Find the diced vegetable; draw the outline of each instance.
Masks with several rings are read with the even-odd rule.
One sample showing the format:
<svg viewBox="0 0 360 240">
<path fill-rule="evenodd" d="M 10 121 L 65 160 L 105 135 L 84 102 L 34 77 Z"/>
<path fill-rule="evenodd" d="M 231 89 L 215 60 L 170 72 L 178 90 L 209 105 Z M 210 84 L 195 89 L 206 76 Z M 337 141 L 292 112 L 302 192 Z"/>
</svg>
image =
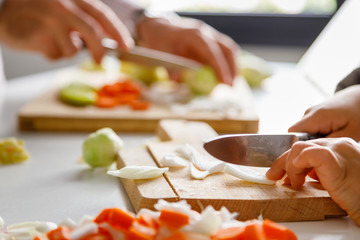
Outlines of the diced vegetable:
<svg viewBox="0 0 360 240">
<path fill-rule="evenodd" d="M 213 235 L 211 236 L 211 240 L 236 240 L 241 239 L 244 233 L 245 227 L 241 226 L 237 227 L 235 227 L 220 229 Z"/>
<path fill-rule="evenodd" d="M 110 128 L 103 128 L 95 132 L 90 134 L 85 140 L 82 147 L 83 155 L 84 160 L 92 167 L 102 167 L 111 165 L 116 159 L 118 151 L 122 148 L 124 144 L 121 138 Z"/>
<path fill-rule="evenodd" d="M 274 222 L 267 219 L 266 218 L 263 222 L 263 229 L 265 233 L 267 239 L 279 239 L 296 240 L 297 238 L 294 232 L 284 226 Z"/>
<path fill-rule="evenodd" d="M 6 138 L 8 139 L 4 139 L 0 140 L 0 166 L 1 164 L 5 164 L 20 163 L 26 161 L 29 159 L 29 155 L 26 149 L 25 150 L 24 142 L 15 138 Z"/>
<path fill-rule="evenodd" d="M 181 212 L 168 209 L 163 209 L 160 214 L 159 221 L 166 226 L 170 227 L 171 228 L 178 229 L 188 224 L 189 222 L 189 216 Z"/>
<path fill-rule="evenodd" d="M 129 212 L 126 212 L 120 209 L 114 208 L 107 208 L 109 209 L 104 209 L 94 220 L 94 222 L 99 223 L 103 223 L 103 222 L 107 223 L 114 228 L 120 230 L 129 229 L 132 224 L 135 220 L 135 215 Z"/>
</svg>

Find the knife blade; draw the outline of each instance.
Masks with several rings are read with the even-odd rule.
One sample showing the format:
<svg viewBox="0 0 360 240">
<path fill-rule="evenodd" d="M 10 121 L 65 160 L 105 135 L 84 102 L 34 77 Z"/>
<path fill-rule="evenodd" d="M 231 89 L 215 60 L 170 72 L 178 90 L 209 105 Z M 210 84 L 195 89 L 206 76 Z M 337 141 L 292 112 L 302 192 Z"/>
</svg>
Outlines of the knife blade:
<svg viewBox="0 0 360 240">
<path fill-rule="evenodd" d="M 274 161 L 285 152 L 297 141 L 304 141 L 318 138 L 322 136 L 316 136 L 305 133 L 290 133 L 288 134 L 236 134 L 224 135 L 210 139 L 204 142 L 203 146 L 206 151 L 214 157 L 220 160 L 230 163 L 239 165 L 261 167 L 270 167 Z"/>
<path fill-rule="evenodd" d="M 185 70 L 197 70 L 203 66 L 202 64 L 196 61 L 186 58 L 168 53 L 160 51 L 142 47 L 136 46 L 128 51 L 120 51 L 117 46 L 117 44 L 114 40 L 110 39 L 103 39 L 102 44 L 106 50 L 108 54 L 115 56 L 121 60 L 137 63 L 144 65 L 153 66 L 163 66 L 170 70 L 184 71 Z"/>
</svg>

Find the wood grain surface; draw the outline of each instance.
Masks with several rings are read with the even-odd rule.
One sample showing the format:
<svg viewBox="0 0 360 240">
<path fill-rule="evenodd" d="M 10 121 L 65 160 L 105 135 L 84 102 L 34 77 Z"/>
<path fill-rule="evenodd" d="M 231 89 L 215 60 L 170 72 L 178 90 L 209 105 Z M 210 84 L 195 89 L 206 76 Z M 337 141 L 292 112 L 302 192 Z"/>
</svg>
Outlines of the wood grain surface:
<svg viewBox="0 0 360 240">
<path fill-rule="evenodd" d="M 153 180 L 139 181 L 121 179 L 137 212 L 141 208 L 148 208 L 153 209 L 153 205 L 159 198 L 171 201 L 186 200 L 195 210 L 200 211 L 207 205 L 212 205 L 215 209 L 219 209 L 223 206 L 227 207 L 231 212 L 238 212 L 238 220 L 247 220 L 256 218 L 260 216 L 276 221 L 296 221 L 321 220 L 327 217 L 336 217 L 347 216 L 345 212 L 333 201 L 319 183 L 308 179 L 303 188 L 299 191 L 284 185 L 282 181 L 278 181 L 275 185 L 264 185 L 252 183 L 236 178 L 226 173 L 211 174 L 202 180 L 191 179 L 189 167 L 183 168 L 172 168 L 161 177 Z M 160 122 L 158 131 L 160 139 L 167 141 L 151 142 L 147 144 L 148 153 L 145 149 L 122 150 L 118 161 L 119 167 L 127 165 L 155 165 L 162 167 L 159 160 L 166 154 L 174 154 L 174 149 L 180 144 L 188 143 L 188 139 L 192 138 L 191 144 L 203 153 L 206 151 L 200 148 L 203 138 L 214 136 L 214 132 L 206 123 L 165 120 Z M 257 171 L 265 173 L 266 168 L 251 168 Z M 202 134 L 197 134 L 196 128 L 201 129 Z M 209 129 L 207 135 L 205 129 Z"/>
</svg>

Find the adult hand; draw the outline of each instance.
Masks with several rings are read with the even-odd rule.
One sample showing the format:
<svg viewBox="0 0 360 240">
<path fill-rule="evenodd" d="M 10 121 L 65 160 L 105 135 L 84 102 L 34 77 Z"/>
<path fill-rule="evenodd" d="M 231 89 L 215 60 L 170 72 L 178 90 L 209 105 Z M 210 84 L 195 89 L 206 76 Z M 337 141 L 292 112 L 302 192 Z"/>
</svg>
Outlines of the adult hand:
<svg viewBox="0 0 360 240">
<path fill-rule="evenodd" d="M 0 13 L 0 40 L 6 44 L 15 48 L 42 52 L 46 56 L 50 59 L 55 59 L 73 56 L 81 48 L 83 40 L 97 63 L 99 64 L 104 54 L 104 49 L 101 44 L 101 40 L 106 36 L 110 37 L 117 41 L 120 49 L 126 50 L 134 44 L 130 34 L 126 28 L 111 9 L 98 0 L 7 0 L 4 3 Z"/>
<path fill-rule="evenodd" d="M 239 50 L 239 46 L 229 37 L 217 31 L 208 25 L 196 19 L 180 18 L 172 21 L 162 18 L 145 18 L 139 22 L 137 28 L 140 44 L 146 47 L 175 54 L 195 60 L 212 67 L 215 71 L 221 82 L 231 85 L 237 73 L 236 60 L 236 56 Z"/>
<path fill-rule="evenodd" d="M 326 138 L 302 142 L 296 142 L 291 149 L 278 158 L 273 164 L 266 175 L 269 179 L 276 180 L 280 179 L 287 173 L 285 180 L 285 184 L 291 184 L 293 188 L 298 189 L 304 184 L 306 175 L 309 173 L 320 181 L 324 189 L 328 191 L 332 199 L 342 208 L 347 211 L 350 217 L 360 226 L 360 189 L 358 185 L 360 181 L 360 147 L 358 143 L 349 138 Z"/>
<path fill-rule="evenodd" d="M 298 122 L 289 128 L 289 132 L 307 132 L 313 134 L 321 134 L 326 135 L 331 138 L 340 137 L 348 137 L 352 138 L 356 141 L 360 141 L 360 85 L 356 85 L 338 92 L 329 100 L 323 103 L 310 108 L 305 113 L 304 117 Z"/>
</svg>

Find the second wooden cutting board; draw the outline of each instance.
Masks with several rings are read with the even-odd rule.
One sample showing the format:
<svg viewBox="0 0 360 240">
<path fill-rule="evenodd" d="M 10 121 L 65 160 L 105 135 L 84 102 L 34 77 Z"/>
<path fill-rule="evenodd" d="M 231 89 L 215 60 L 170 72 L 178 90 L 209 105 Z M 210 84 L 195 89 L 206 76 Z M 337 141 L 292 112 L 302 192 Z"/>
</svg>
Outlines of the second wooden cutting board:
<svg viewBox="0 0 360 240">
<path fill-rule="evenodd" d="M 319 220 L 329 217 L 338 217 L 347 215 L 329 196 L 319 183 L 308 180 L 302 190 L 297 191 L 285 186 L 280 181 L 275 185 L 263 185 L 247 182 L 234 177 L 226 173 L 221 173 L 210 175 L 202 180 L 191 179 L 188 166 L 184 168 L 172 168 L 161 177 L 153 180 L 136 181 L 127 179 L 121 179 L 137 212 L 141 208 L 153 208 L 154 203 L 161 199 L 172 201 L 186 200 L 195 210 L 200 211 L 207 205 L 212 205 L 215 209 L 219 209 L 223 206 L 227 207 L 230 211 L 239 213 L 238 220 L 245 220 L 257 218 L 261 215 L 275 221 L 294 221 Z M 161 166 L 159 161 L 164 155 L 174 153 L 174 149 L 180 144 L 188 143 L 201 150 L 201 141 L 205 138 L 216 136 L 216 132 L 205 123 L 174 120 L 165 120 L 160 122 L 158 130 L 158 135 L 162 142 L 156 142 L 148 143 L 147 148 L 127 149 L 121 151 L 118 163 L 119 167 L 130 165 L 142 165 Z M 266 169 L 254 168 L 265 173 Z"/>
</svg>

